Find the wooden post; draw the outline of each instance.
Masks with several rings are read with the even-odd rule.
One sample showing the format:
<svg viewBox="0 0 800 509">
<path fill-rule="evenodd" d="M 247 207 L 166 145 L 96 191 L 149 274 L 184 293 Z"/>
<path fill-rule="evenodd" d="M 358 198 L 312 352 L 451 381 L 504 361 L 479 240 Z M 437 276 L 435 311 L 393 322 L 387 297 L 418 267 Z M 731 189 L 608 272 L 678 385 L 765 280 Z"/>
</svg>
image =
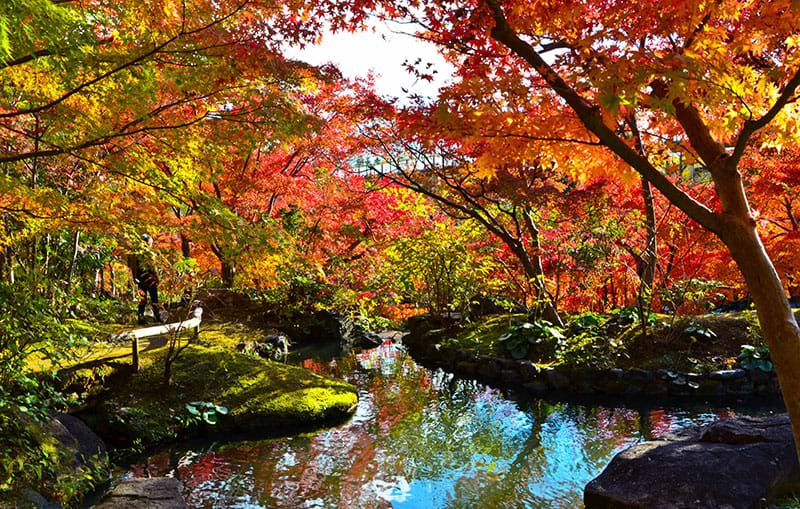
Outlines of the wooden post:
<svg viewBox="0 0 800 509">
<path fill-rule="evenodd" d="M 138 373 L 140 369 L 139 350 L 139 339 L 137 335 L 133 335 L 132 342 L 132 367 L 134 373 Z"/>
</svg>

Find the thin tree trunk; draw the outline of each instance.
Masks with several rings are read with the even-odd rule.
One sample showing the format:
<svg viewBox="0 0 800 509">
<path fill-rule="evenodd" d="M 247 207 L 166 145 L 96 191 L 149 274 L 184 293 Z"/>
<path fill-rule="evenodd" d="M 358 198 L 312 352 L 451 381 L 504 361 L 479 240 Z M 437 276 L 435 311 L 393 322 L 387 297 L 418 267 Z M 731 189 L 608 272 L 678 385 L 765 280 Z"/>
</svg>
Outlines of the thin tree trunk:
<svg viewBox="0 0 800 509">
<path fill-rule="evenodd" d="M 523 245 L 517 254 L 523 264 L 524 270 L 528 278 L 532 280 L 537 291 L 537 298 L 540 302 L 543 318 L 555 325 L 563 327 L 564 324 L 556 308 L 552 297 L 547 290 L 541 255 L 540 232 L 529 210 L 525 210 L 522 214 L 525 226 L 531 236 L 530 248 L 526 250 Z"/>
<path fill-rule="evenodd" d="M 74 235 L 73 248 L 68 272 L 67 287 L 68 291 L 70 289 L 73 281 L 75 268 L 79 249 L 80 235 L 80 231 L 76 231 Z"/>
<path fill-rule="evenodd" d="M 111 296 L 115 298 L 117 297 L 117 292 L 115 278 L 116 280 L 113 264 L 109 263 L 109 272 L 110 290 Z"/>
</svg>

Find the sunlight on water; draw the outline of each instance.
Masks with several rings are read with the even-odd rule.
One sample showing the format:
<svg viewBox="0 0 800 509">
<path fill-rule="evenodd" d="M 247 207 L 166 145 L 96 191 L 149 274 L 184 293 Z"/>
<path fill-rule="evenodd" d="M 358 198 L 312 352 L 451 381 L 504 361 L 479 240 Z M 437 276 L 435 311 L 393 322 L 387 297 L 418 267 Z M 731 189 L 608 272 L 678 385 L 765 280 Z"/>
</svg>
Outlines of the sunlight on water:
<svg viewBox="0 0 800 509">
<path fill-rule="evenodd" d="M 693 424 L 707 422 L 733 413 L 728 409 L 638 409 L 583 406 L 563 403 L 553 404 L 538 400 L 517 402 L 508 399 L 499 391 L 473 381 L 457 379 L 442 371 L 432 372 L 416 365 L 403 349 L 387 343 L 377 349 L 327 363 L 310 360 L 303 362 L 307 368 L 347 379 L 359 387 L 359 406 L 353 418 L 346 425 L 315 433 L 279 439 L 176 448 L 148 457 L 146 463 L 131 466 L 120 478 L 154 475 L 172 475 L 182 480 L 189 506 L 208 508 L 438 508 L 570 508 L 582 506 L 582 487 L 598 474 L 616 452 L 636 442 Z"/>
</svg>

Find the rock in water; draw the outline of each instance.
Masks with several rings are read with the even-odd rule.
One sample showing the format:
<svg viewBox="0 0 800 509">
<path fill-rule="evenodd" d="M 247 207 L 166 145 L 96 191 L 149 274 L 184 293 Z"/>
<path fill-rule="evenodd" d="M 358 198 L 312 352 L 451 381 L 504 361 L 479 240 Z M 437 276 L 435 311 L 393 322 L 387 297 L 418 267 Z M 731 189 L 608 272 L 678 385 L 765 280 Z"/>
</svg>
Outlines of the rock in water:
<svg viewBox="0 0 800 509">
<path fill-rule="evenodd" d="M 164 477 L 145 479 L 134 479 L 123 481 L 104 497 L 93 509 L 187 509 L 188 507 L 181 495 L 181 483 L 177 479 Z"/>
<path fill-rule="evenodd" d="M 747 509 L 765 506 L 767 500 L 798 486 L 800 474 L 790 423 L 786 414 L 762 418 L 738 417 L 718 421 L 707 426 L 690 428 L 680 433 L 633 446 L 617 454 L 603 472 L 586 486 L 584 493 L 586 509 L 607 508 L 689 509 Z"/>
</svg>

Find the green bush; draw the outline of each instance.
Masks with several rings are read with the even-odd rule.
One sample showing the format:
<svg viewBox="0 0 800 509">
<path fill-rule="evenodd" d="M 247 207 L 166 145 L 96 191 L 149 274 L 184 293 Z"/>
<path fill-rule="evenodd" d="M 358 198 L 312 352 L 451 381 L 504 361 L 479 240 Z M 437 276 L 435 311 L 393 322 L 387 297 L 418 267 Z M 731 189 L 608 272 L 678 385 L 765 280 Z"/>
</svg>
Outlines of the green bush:
<svg viewBox="0 0 800 509">
<path fill-rule="evenodd" d="M 55 370 L 62 361 L 71 355 L 83 340 L 65 320 L 73 302 L 64 295 L 45 296 L 33 290 L 23 282 L 15 284 L 0 281 L 0 491 L 7 491 L 26 486 L 37 486 L 55 481 L 55 470 L 60 461 L 52 443 L 43 437 L 41 430 L 51 411 L 64 408 L 70 403 L 54 389 Z"/>
<path fill-rule="evenodd" d="M 560 329 L 545 320 L 536 320 L 532 322 L 525 322 L 511 327 L 510 331 L 502 335 L 498 340 L 505 350 L 509 352 L 514 359 L 531 358 L 538 361 L 554 360 L 558 351 L 564 346 L 566 338 Z"/>
</svg>

